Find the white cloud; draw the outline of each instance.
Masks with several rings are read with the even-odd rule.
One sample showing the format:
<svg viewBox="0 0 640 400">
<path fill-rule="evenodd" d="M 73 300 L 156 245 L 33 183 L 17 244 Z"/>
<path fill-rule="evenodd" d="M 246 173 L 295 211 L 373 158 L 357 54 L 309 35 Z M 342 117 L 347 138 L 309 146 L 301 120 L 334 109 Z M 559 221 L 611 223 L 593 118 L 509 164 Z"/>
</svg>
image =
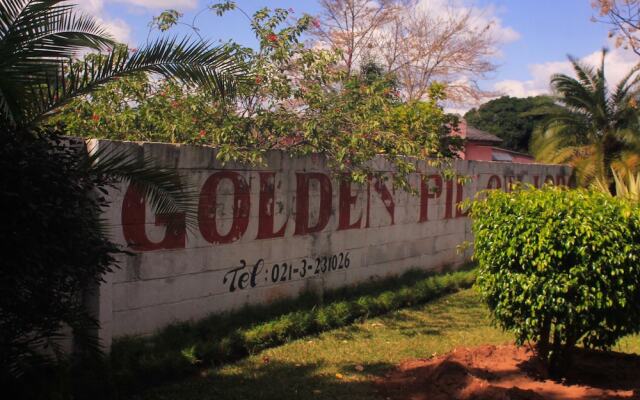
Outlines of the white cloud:
<svg viewBox="0 0 640 400">
<path fill-rule="evenodd" d="M 93 16 L 117 42 L 130 43 L 132 39 L 131 35 L 132 29 L 123 18 L 112 18 L 105 9 L 105 3 L 115 3 L 149 9 L 163 9 L 172 8 L 180 10 L 192 9 L 197 6 L 199 0 L 80 0 L 69 0 L 69 2 L 77 5 L 79 9 L 88 14 Z"/>
<path fill-rule="evenodd" d="M 124 43 L 129 43 L 131 39 L 131 28 L 122 18 L 112 18 L 105 12 L 104 8 L 105 0 L 84 0 L 81 2 L 71 0 L 68 2 L 75 4 L 83 12 L 94 17 L 97 21 L 116 41 Z"/>
<path fill-rule="evenodd" d="M 550 93 L 550 79 L 553 74 L 560 73 L 574 76 L 571 63 L 567 60 L 542 63 L 533 64 L 528 67 L 530 75 L 530 79 L 524 80 L 505 80 L 495 83 L 494 89 L 501 94 L 517 97 L 524 97 L 533 96 Z M 620 48 L 614 49 L 607 54 L 605 61 L 605 74 L 610 87 L 616 84 L 628 73 L 630 69 L 636 65 L 640 60 L 636 54 L 630 51 Z M 601 60 L 601 50 L 598 50 L 578 59 L 582 62 L 593 67 L 599 67 Z"/>
<path fill-rule="evenodd" d="M 84 0 L 80 2 L 74 1 L 72 2 L 78 6 L 78 7 L 87 13 L 95 16 L 102 12 L 104 7 L 104 0 Z"/>
<path fill-rule="evenodd" d="M 97 16 L 99 22 L 105 29 L 116 41 L 129 44 L 131 40 L 131 28 L 124 20 L 120 19 L 107 19 L 105 20 Z"/>
<path fill-rule="evenodd" d="M 417 7 L 419 11 L 427 13 L 434 16 L 461 15 L 468 13 L 472 16 L 471 22 L 476 29 L 482 29 L 488 27 L 496 43 L 500 45 L 515 41 L 520 38 L 520 34 L 514 29 L 508 26 L 504 26 L 502 21 L 498 16 L 499 13 L 497 8 L 491 5 L 481 8 L 474 5 L 473 1 L 467 0 L 419 0 Z M 499 49 L 496 49 L 496 54 L 500 54 Z"/>
<path fill-rule="evenodd" d="M 188 9 L 192 9 L 196 7 L 198 3 L 198 0 L 108 0 L 106 1 L 120 3 L 152 9 L 165 9 L 169 8 L 181 10 Z"/>
</svg>

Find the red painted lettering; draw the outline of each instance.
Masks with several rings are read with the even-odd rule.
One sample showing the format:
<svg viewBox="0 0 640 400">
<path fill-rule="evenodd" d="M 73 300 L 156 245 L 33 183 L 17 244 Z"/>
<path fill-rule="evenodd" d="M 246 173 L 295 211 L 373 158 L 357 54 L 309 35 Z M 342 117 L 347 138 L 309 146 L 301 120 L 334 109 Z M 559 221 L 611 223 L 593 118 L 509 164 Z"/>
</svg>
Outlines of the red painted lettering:
<svg viewBox="0 0 640 400">
<path fill-rule="evenodd" d="M 186 239 L 185 218 L 184 213 L 165 215 L 156 215 L 154 224 L 158 226 L 163 225 L 167 226 L 164 238 L 159 242 L 155 243 L 150 240 L 146 233 L 146 200 L 144 195 L 131 184 L 125 193 L 121 216 L 124 237 L 129 247 L 134 250 L 143 251 L 149 251 L 163 249 L 170 249 L 185 248 Z"/>
<path fill-rule="evenodd" d="M 236 172 L 230 171 L 221 171 L 211 175 L 206 181 L 201 191 L 198 212 L 198 218 L 200 231 L 203 237 L 209 242 L 215 244 L 219 244 L 230 243 L 238 240 L 243 235 L 247 228 L 249 222 L 250 202 L 250 194 L 249 187 L 244 178 Z M 217 212 L 217 194 L 219 183 L 225 179 L 229 180 L 232 184 L 234 189 L 232 215 L 232 223 L 229 232 L 223 235 L 219 233 L 216 222 Z"/>
<path fill-rule="evenodd" d="M 391 218 L 390 226 L 394 224 L 395 204 L 392 195 L 390 191 L 381 179 L 375 178 L 374 186 L 374 190 L 379 194 L 384 206 Z M 367 217 L 366 227 L 370 227 L 369 215 L 368 211 Z M 370 205 L 370 198 L 368 198 L 368 209 L 369 211 Z"/>
<path fill-rule="evenodd" d="M 444 219 L 450 219 L 452 218 L 453 198 L 453 181 L 451 180 L 447 180 L 446 183 L 446 189 L 445 210 L 445 214 Z"/>
<path fill-rule="evenodd" d="M 310 233 L 318 232 L 325 228 L 330 218 L 331 211 L 332 188 L 330 179 L 327 175 L 320 173 L 296 173 L 296 179 L 297 183 L 296 192 L 296 198 L 295 235 L 302 235 Z M 320 203 L 318 220 L 315 225 L 309 227 L 309 181 L 316 180 L 320 186 Z"/>
<path fill-rule="evenodd" d="M 356 192 L 354 196 L 351 191 L 351 181 L 347 179 L 343 179 L 340 183 L 339 206 L 339 219 L 338 230 L 357 229 L 361 227 L 362 211 L 355 222 L 351 223 L 351 207 L 356 204 L 358 196 Z"/>
<path fill-rule="evenodd" d="M 284 236 L 287 224 L 286 220 L 278 231 L 274 233 L 275 201 L 275 172 L 259 172 L 260 180 L 259 210 L 258 229 L 257 239 L 263 239 L 280 237 Z"/>
<path fill-rule="evenodd" d="M 456 189 L 456 210 L 455 217 L 457 218 L 464 217 L 468 215 L 468 212 L 463 212 L 461 206 L 463 199 L 464 184 L 457 182 Z"/>
<path fill-rule="evenodd" d="M 420 215 L 419 222 L 423 222 L 428 221 L 428 199 L 434 199 L 439 198 L 442 192 L 443 188 L 443 182 L 441 176 L 436 174 L 434 174 L 427 177 L 423 176 L 421 180 L 420 197 Z M 429 180 L 433 180 L 436 188 L 429 187 Z"/>
<path fill-rule="evenodd" d="M 488 183 L 487 184 L 487 189 L 500 189 L 502 186 L 500 177 L 496 175 L 492 175 L 489 179 Z"/>
<path fill-rule="evenodd" d="M 513 188 L 515 180 L 515 177 L 511 175 L 507 175 L 505 176 L 504 177 L 504 182 L 505 184 L 504 188 L 505 192 L 511 192 Z"/>
</svg>

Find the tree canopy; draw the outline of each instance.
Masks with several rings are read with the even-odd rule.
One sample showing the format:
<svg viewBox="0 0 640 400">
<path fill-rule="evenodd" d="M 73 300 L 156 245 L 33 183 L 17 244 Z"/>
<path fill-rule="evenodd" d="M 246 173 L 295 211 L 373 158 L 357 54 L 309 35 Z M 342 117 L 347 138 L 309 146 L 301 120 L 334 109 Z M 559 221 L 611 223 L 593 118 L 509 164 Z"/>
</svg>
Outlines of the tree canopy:
<svg viewBox="0 0 640 400">
<path fill-rule="evenodd" d="M 548 96 L 540 96 L 521 98 L 503 96 L 483 104 L 479 107 L 470 110 L 463 116 L 468 124 L 482 130 L 487 131 L 503 139 L 502 147 L 516 151 L 528 153 L 530 139 L 535 128 L 545 117 L 541 115 L 532 113 L 535 109 L 554 107 L 554 100 Z"/>
<path fill-rule="evenodd" d="M 286 150 L 290 155 L 323 154 L 333 172 L 363 183 L 372 173 L 370 161 L 382 153 L 395 167 L 394 183 L 408 188 L 407 176 L 417 168 L 407 157 L 422 159 L 433 158 L 432 164 L 446 168 L 460 146 L 460 140 L 449 135 L 450 126 L 457 124 L 457 117 L 446 113 L 442 106 L 447 90 L 446 85 L 435 82 L 428 87 L 428 96 L 418 100 L 404 100 L 397 74 L 389 72 L 373 58 L 364 60 L 356 71 L 347 72 L 339 63 L 339 51 L 313 48 L 302 43 L 302 36 L 312 24 L 311 16 L 305 15 L 296 19 L 290 10 L 262 8 L 250 16 L 243 12 L 259 44 L 256 49 L 229 42 L 227 46 L 240 56 L 251 78 L 236 84 L 234 101 L 219 101 L 209 91 L 177 84 L 173 81 L 149 79 L 146 75 L 130 75 L 66 104 L 48 123 L 63 127 L 69 135 L 132 140 L 151 140 L 180 143 L 206 144 L 218 148 L 217 158 L 222 162 L 260 163 L 266 151 L 274 149 Z M 173 14 L 165 14 L 153 21 L 164 31 L 177 23 Z M 218 17 L 238 9 L 234 2 L 225 2 L 212 6 Z"/>
<path fill-rule="evenodd" d="M 638 66 L 632 68 L 622 80 L 609 88 L 605 73 L 605 60 L 607 51 L 603 50 L 600 64 L 596 68 L 569 56 L 576 77 L 560 74 L 552 75 L 551 84 L 555 100 L 561 106 L 550 110 L 540 109 L 539 113 L 546 118 L 541 130 L 535 133 L 532 142 L 532 150 L 538 160 L 543 162 L 571 164 L 575 169 L 576 177 L 579 183 L 587 186 L 596 179 L 610 183 L 614 182 L 612 168 L 625 175 L 637 169 L 639 143 L 638 138 L 639 126 L 637 100 L 640 93 L 640 78 Z"/>
</svg>

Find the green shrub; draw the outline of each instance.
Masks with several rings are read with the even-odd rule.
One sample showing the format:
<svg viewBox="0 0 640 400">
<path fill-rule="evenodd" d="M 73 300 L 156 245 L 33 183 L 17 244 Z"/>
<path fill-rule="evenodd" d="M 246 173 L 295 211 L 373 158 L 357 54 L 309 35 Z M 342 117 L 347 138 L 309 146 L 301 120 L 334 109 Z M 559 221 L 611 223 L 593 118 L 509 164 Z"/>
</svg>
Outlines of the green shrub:
<svg viewBox="0 0 640 400">
<path fill-rule="evenodd" d="M 640 209 L 627 201 L 596 192 L 548 187 L 537 189 L 522 187 L 510 193 L 493 191 L 471 205 L 472 228 L 475 236 L 475 258 L 480 267 L 477 284 L 483 297 L 500 326 L 514 332 L 519 343 L 536 341 L 541 356 L 550 363 L 551 372 L 560 373 L 570 365 L 572 349 L 579 344 L 589 348 L 607 349 L 623 336 L 640 331 Z"/>
</svg>

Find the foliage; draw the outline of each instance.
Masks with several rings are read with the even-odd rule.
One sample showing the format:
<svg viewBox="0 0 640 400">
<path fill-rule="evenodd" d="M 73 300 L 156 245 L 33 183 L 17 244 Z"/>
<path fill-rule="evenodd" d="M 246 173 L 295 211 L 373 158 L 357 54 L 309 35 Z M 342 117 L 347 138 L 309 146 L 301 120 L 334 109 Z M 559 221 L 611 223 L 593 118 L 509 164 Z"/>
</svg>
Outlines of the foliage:
<svg viewBox="0 0 640 400">
<path fill-rule="evenodd" d="M 240 358 L 266 348 L 277 346 L 304 336 L 340 327 L 405 307 L 422 304 L 448 293 L 472 286 L 476 273 L 470 271 L 431 276 L 426 272 L 412 271 L 398 278 L 391 278 L 384 281 L 369 283 L 325 293 L 323 305 L 315 295 L 309 293 L 294 301 L 290 300 L 264 307 L 249 307 L 237 313 L 215 315 L 195 323 L 182 323 L 169 326 L 153 337 L 141 338 L 124 338 L 115 343 L 112 350 L 112 368 L 117 387 L 130 389 L 185 376 L 198 370 Z"/>
<path fill-rule="evenodd" d="M 48 123 L 63 126 L 68 135 L 95 138 L 105 138 L 115 140 L 147 141 L 203 144 L 214 130 L 221 118 L 221 108 L 217 105 L 220 100 L 208 92 L 199 90 L 187 91 L 178 83 L 164 80 L 154 81 L 144 74 L 135 74 L 110 83 L 103 89 L 98 90 L 85 98 L 75 100 L 62 107 L 59 113 L 48 119 Z"/>
<path fill-rule="evenodd" d="M 386 73 L 373 62 L 363 65 L 361 74 L 346 75 L 337 65 L 337 55 L 329 51 L 306 48 L 299 40 L 311 22 L 309 15 L 293 20 L 288 10 L 263 8 L 250 17 L 250 25 L 260 45 L 256 51 L 230 42 L 227 46 L 241 56 L 254 80 L 242 82 L 236 87 L 237 99 L 235 103 L 217 101 L 208 93 L 163 81 L 153 83 L 143 76 L 131 77 L 112 83 L 99 92 L 70 103 L 50 123 L 63 124 L 71 134 L 133 140 L 151 140 L 208 144 L 218 148 L 217 157 L 222 161 L 261 162 L 266 151 L 273 149 L 287 150 L 292 156 L 322 153 L 328 158 L 329 165 L 336 174 L 350 175 L 355 181 L 364 181 L 372 173 L 370 161 L 382 153 L 397 168 L 396 183 L 401 186 L 407 186 L 407 176 L 416 166 L 405 157 L 425 158 L 433 156 L 438 167 L 454 156 L 461 143 L 458 138 L 449 136 L 450 128 L 456 124 L 456 118 L 445 113 L 440 104 L 444 97 L 445 86 L 431 85 L 429 100 L 402 103 L 395 76 Z M 210 6 L 217 15 L 236 9 L 233 1 Z"/>
<path fill-rule="evenodd" d="M 475 237 L 475 259 L 480 267 L 477 284 L 497 323 L 503 328 L 514 332 L 518 343 L 536 341 L 541 358 L 549 361 L 553 373 L 560 373 L 569 367 L 573 348 L 579 344 L 592 348 L 608 349 L 621 337 L 638 331 L 640 326 L 640 270 L 638 259 L 640 248 L 640 211 L 636 205 L 604 193 L 582 190 L 569 190 L 548 186 L 538 190 L 529 187 L 518 189 L 510 193 L 499 191 L 486 192 L 483 199 L 475 201 L 471 208 L 472 227 Z"/>
<path fill-rule="evenodd" d="M 28 127 L 39 123 L 44 116 L 77 96 L 91 92 L 116 78 L 142 72 L 152 72 L 192 85 L 200 85 L 219 94 L 225 94 L 233 90 L 237 81 L 245 75 L 242 66 L 227 46 L 213 47 L 207 42 L 193 42 L 186 39 L 159 39 L 136 51 L 116 46 L 96 20 L 92 17 L 77 13 L 73 5 L 61 0 L 1 0 L 0 8 L 0 119 L 4 125 L 15 127 Z M 101 51 L 103 55 L 90 58 L 78 64 L 73 58 L 78 52 L 87 50 Z"/>
<path fill-rule="evenodd" d="M 562 74 L 554 75 L 550 81 L 555 94 L 555 100 L 563 107 L 551 109 L 542 109 L 538 112 L 547 117 L 546 122 L 534 136 L 532 147 L 533 152 L 539 161 L 557 163 L 568 163 L 572 165 L 579 183 L 586 186 L 596 178 L 612 183 L 611 166 L 619 170 L 634 169 L 637 161 L 639 130 L 638 108 L 637 99 L 640 94 L 640 78 L 637 67 L 632 68 L 624 78 L 610 91 L 607 85 L 604 65 L 607 51 L 603 50 L 600 66 L 595 70 L 573 58 L 569 57 L 577 78 Z"/>
<path fill-rule="evenodd" d="M 547 96 L 541 96 L 522 98 L 503 96 L 483 104 L 479 108 L 474 108 L 465 113 L 464 118 L 469 125 L 496 135 L 502 139 L 501 147 L 520 152 L 528 153 L 530 140 L 535 127 L 544 121 L 545 116 L 529 112 L 542 108 L 553 109 L 555 105 L 553 99 Z"/>
<path fill-rule="evenodd" d="M 127 180 L 142 190 L 158 212 L 190 211 L 191 199 L 176 172 L 158 170 L 125 154 L 99 150 L 89 156 L 84 141 L 69 143 L 59 137 L 64 131 L 38 127 L 41 120 L 78 96 L 88 93 L 119 78 L 153 72 L 189 85 L 197 84 L 219 96 L 229 94 L 244 74 L 243 66 L 227 47 L 213 47 L 206 43 L 174 39 L 160 39 L 137 51 L 115 45 L 95 19 L 76 12 L 74 6 L 59 0 L 0 0 L 0 135 L 2 158 L 2 204 L 9 212 L 3 221 L 2 237 L 7 260 L 0 283 L 3 295 L 0 304 L 0 341 L 1 381 L 9 387 L 16 383 L 30 383 L 23 388 L 33 391 L 42 390 L 32 379 L 49 373 L 39 373 L 38 364 L 48 364 L 52 355 L 59 355 L 57 342 L 65 335 L 62 329 L 68 325 L 73 332 L 74 356 L 96 355 L 99 350 L 95 334 L 97 325 L 84 301 L 113 265 L 112 254 L 120 250 L 108 240 L 100 215 L 106 201 L 103 194 L 111 183 Z M 102 51 L 79 62 L 73 59 L 76 54 L 88 50 Z"/>
<path fill-rule="evenodd" d="M 62 337 L 61 330 L 65 325 L 71 327 L 80 338 L 89 339 L 88 331 L 96 328 L 95 323 L 86 312 L 83 295 L 99 283 L 102 275 L 111 270 L 113 260 L 111 255 L 119 250 L 106 239 L 99 219 L 100 208 L 106 204 L 105 198 L 93 193 L 94 187 L 106 184 L 103 177 L 87 173 L 86 157 L 82 157 L 84 145 L 69 147 L 54 135 L 43 132 L 37 136 L 9 134 L 5 132 L 0 137 L 0 150 L 2 202 L 4 213 L 0 239 L 6 256 L 0 279 L 0 359 L 2 382 L 7 385 L 9 378 L 20 377 L 30 365 L 46 362 L 45 353 L 59 354 L 57 341 Z"/>
<path fill-rule="evenodd" d="M 635 175 L 628 174 L 626 182 L 623 176 L 619 175 L 614 169 L 612 172 L 615 185 L 614 187 L 616 196 L 621 197 L 633 202 L 640 203 L 640 172 Z M 610 185 L 602 180 L 596 179 L 593 185 L 593 188 L 608 194 L 610 193 Z"/>
<path fill-rule="evenodd" d="M 403 98 L 409 100 L 428 99 L 430 86 L 437 82 L 446 84 L 447 99 L 464 104 L 471 98 L 476 100 L 488 94 L 478 87 L 477 81 L 496 69 L 496 65 L 491 60 L 495 54 L 499 43 L 493 24 L 486 21 L 485 11 L 478 7 L 467 7 L 451 2 L 443 7 L 439 4 L 412 0 L 321 0 L 319 14 L 311 30 L 316 46 L 338 50 L 340 65 L 349 75 L 358 73 L 358 69 L 372 56 L 376 57 L 383 66 L 385 71 L 396 75 Z"/>
<path fill-rule="evenodd" d="M 621 47 L 626 50 L 630 48 L 635 54 L 640 55 L 640 38 L 637 33 L 640 29 L 640 0 L 593 0 L 591 3 L 593 9 L 597 10 L 600 18 L 592 17 L 592 22 L 603 22 L 610 25 L 609 38 L 614 38 L 614 43 L 617 49 Z"/>
</svg>

